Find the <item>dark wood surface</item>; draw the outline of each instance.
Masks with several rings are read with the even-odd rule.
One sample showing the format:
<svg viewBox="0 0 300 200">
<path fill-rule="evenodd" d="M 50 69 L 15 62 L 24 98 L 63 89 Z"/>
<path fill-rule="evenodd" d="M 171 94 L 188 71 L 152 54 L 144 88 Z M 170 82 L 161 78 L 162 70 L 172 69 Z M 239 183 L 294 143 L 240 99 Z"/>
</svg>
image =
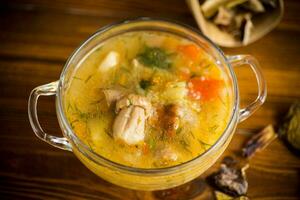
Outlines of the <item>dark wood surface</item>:
<svg viewBox="0 0 300 200">
<path fill-rule="evenodd" d="M 212 199 L 212 193 L 208 186 L 203 183 L 203 178 L 218 167 L 217 163 L 208 172 L 194 182 L 173 190 L 153 192 L 146 192 L 129 190 L 111 184 L 97 177 L 84 167 L 72 153 L 56 149 L 41 141 L 36 137 L 31 129 L 27 115 L 27 99 L 31 90 L 36 86 L 57 80 L 67 58 L 76 47 L 91 34 L 101 27 L 109 23 L 131 17 L 145 16 L 154 17 L 164 17 L 177 20 L 196 27 L 195 21 L 183 0 L 154 0 L 150 1 L 128 0 L 116 1 L 110 0 L 63 0 L 59 1 L 47 0 L 0 0 L 0 137 L 0 199 L 132 199 Z M 259 60 L 268 85 L 268 97 L 266 103 L 250 118 L 238 126 L 238 130 L 231 143 L 224 155 L 233 155 L 240 151 L 242 145 L 249 136 L 240 132 L 253 132 L 271 123 L 277 125 L 291 103 L 300 97 L 300 1 L 289 0 L 285 2 L 285 15 L 278 27 L 269 34 L 255 43 L 243 48 L 223 49 L 228 54 L 251 54 Z M 247 171 L 249 186 L 248 196 L 252 199 L 275 199 L 279 200 L 288 199 L 300 199 L 300 157 L 290 152 L 280 140 L 276 140 L 263 151 L 254 156 L 250 161 L 250 167 Z M 40 99 L 39 106 L 39 114 L 41 122 L 46 131 L 52 134 L 60 135 L 60 130 L 57 123 L 53 97 Z M 242 104 L 245 105 L 256 97 L 256 84 L 248 68 L 239 68 L 237 72 L 242 98 Z"/>
</svg>

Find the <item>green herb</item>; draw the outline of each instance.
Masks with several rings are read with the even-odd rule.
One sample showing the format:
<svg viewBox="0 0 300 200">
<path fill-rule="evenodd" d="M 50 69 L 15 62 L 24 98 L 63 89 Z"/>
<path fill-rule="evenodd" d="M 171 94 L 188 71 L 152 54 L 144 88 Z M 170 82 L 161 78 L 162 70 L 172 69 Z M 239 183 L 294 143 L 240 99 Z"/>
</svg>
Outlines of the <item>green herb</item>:
<svg viewBox="0 0 300 200">
<path fill-rule="evenodd" d="M 130 74 L 130 70 L 123 66 L 119 68 L 121 69 L 121 70 L 126 72 Z"/>
<path fill-rule="evenodd" d="M 195 72 L 192 72 L 190 78 L 194 78 L 198 76 Z"/>
<path fill-rule="evenodd" d="M 181 133 L 183 129 L 184 128 L 180 127 L 176 130 L 176 135 L 182 134 Z"/>
<path fill-rule="evenodd" d="M 90 105 L 93 105 L 101 103 L 105 98 L 101 98 L 101 99 L 94 101 L 91 102 Z"/>
<path fill-rule="evenodd" d="M 137 57 L 139 61 L 140 62 L 144 65 L 150 67 L 154 67 L 162 69 L 166 69 L 170 68 L 171 64 L 168 58 L 169 58 L 169 55 L 163 49 L 154 47 L 155 48 L 146 47 L 144 51 L 140 54 Z"/>
<path fill-rule="evenodd" d="M 88 140 L 87 143 L 89 147 L 89 148 L 93 150 L 92 146 Z"/>
<path fill-rule="evenodd" d="M 84 82 L 86 83 L 91 79 L 93 75 L 89 75 L 85 81 Z"/>
<path fill-rule="evenodd" d="M 189 145 L 188 141 L 184 138 L 183 137 L 180 141 L 179 139 L 179 143 L 182 145 L 183 149 L 190 153 L 192 153 L 189 149 Z"/>
<path fill-rule="evenodd" d="M 140 87 L 144 90 L 147 90 L 151 85 L 151 81 L 147 80 L 141 80 L 139 83 Z"/>
<path fill-rule="evenodd" d="M 148 141 L 149 148 L 152 150 L 155 149 L 156 145 L 156 140 L 152 138 L 151 137 Z"/>
<path fill-rule="evenodd" d="M 220 126 L 219 125 L 215 125 L 213 126 L 208 128 L 208 131 L 211 133 L 215 133 L 216 129 Z"/>
<path fill-rule="evenodd" d="M 219 93 L 218 96 L 218 97 L 221 102 L 222 103 L 225 108 L 226 106 L 226 105 L 224 101 L 220 95 Z"/>
<path fill-rule="evenodd" d="M 102 46 L 98 47 L 95 51 L 96 52 L 100 51 L 103 47 L 104 46 Z"/>
<path fill-rule="evenodd" d="M 84 79 L 74 76 L 73 79 L 80 80 L 82 81 Z"/>
<path fill-rule="evenodd" d="M 74 123 L 79 122 L 79 121 L 80 120 L 76 119 L 71 122 L 70 123 L 71 127 L 74 128 Z"/>
<path fill-rule="evenodd" d="M 133 105 L 132 99 L 128 98 L 129 104 L 129 105 Z"/>
<path fill-rule="evenodd" d="M 206 151 L 209 147 L 213 146 L 212 145 L 204 142 L 198 139 L 198 143 L 199 142 L 202 147 L 203 145 L 203 147 Z M 208 148 L 207 149 L 207 147 L 208 147 Z"/>
<path fill-rule="evenodd" d="M 216 114 L 212 116 L 212 119 L 216 119 L 218 116 L 218 114 Z"/>
<path fill-rule="evenodd" d="M 110 131 L 106 128 L 105 127 L 104 132 L 110 137 L 108 138 L 112 138 L 112 135 Z"/>
<path fill-rule="evenodd" d="M 80 119 L 85 120 L 86 123 L 88 119 L 91 118 L 92 115 L 89 113 L 84 113 L 78 109 L 77 105 L 75 104 L 74 103 L 75 113 Z"/>
<path fill-rule="evenodd" d="M 68 102 L 67 110 L 70 111 L 68 110 L 73 110 L 73 108 L 70 102 Z"/>
<path fill-rule="evenodd" d="M 188 131 L 188 133 L 193 137 L 191 138 L 195 139 L 195 137 L 192 131 Z"/>
</svg>

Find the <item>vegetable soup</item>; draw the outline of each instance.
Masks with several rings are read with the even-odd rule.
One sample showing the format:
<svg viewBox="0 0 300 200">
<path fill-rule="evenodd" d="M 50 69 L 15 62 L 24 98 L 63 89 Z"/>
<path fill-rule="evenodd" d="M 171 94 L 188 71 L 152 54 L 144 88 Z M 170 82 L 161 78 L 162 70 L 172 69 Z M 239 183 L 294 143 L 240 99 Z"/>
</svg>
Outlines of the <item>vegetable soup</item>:
<svg viewBox="0 0 300 200">
<path fill-rule="evenodd" d="M 114 162 L 128 166 L 139 168 L 161 168 L 176 165 L 190 160 L 203 153 L 211 147 L 223 133 L 229 121 L 233 103 L 231 84 L 222 68 L 216 64 L 215 60 L 210 56 L 199 46 L 193 42 L 170 33 L 150 31 L 135 31 L 118 35 L 106 40 L 89 53 L 80 63 L 72 76 L 64 98 L 64 110 L 70 125 L 78 137 L 96 153 Z"/>
</svg>

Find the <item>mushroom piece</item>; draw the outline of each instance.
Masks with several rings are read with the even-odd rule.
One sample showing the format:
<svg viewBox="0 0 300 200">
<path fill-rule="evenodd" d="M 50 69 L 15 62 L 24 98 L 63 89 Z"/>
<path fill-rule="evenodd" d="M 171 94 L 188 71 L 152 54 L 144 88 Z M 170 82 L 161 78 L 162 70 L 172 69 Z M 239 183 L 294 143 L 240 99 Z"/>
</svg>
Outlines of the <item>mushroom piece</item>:
<svg viewBox="0 0 300 200">
<path fill-rule="evenodd" d="M 161 114 L 161 122 L 162 126 L 166 132 L 168 136 L 174 136 L 176 133 L 177 128 L 178 130 L 179 124 L 179 118 L 182 117 L 182 113 L 180 111 L 179 106 L 174 104 L 172 104 L 164 106 L 163 112 Z"/>
<path fill-rule="evenodd" d="M 232 20 L 234 16 L 234 12 L 221 6 L 220 8 L 219 6 L 218 12 L 215 18 L 214 19 L 214 23 L 218 25 L 229 26 L 232 22 Z"/>
<path fill-rule="evenodd" d="M 113 135 L 115 139 L 118 139 L 130 145 L 138 144 L 144 140 L 145 136 L 144 130 L 145 122 L 150 115 L 151 111 L 151 103 L 144 97 L 137 95 L 133 94 L 129 94 L 116 102 L 116 111 L 117 115 L 114 121 L 113 126 Z"/>
<path fill-rule="evenodd" d="M 248 44 L 249 42 L 250 37 L 253 27 L 254 27 L 252 22 L 251 19 L 251 15 L 246 15 L 245 18 L 246 21 L 245 22 L 243 33 L 243 37 L 242 40 L 243 44 Z"/>
</svg>

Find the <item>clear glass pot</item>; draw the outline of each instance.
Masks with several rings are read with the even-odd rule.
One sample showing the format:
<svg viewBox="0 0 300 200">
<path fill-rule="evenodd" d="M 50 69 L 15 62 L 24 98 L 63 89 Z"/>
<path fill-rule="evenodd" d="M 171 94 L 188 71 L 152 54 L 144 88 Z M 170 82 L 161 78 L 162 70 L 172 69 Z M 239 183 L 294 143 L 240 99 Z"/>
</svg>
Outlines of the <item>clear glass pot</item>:
<svg viewBox="0 0 300 200">
<path fill-rule="evenodd" d="M 105 180 L 124 187 L 142 190 L 154 190 L 170 188 L 187 182 L 199 176 L 215 162 L 223 152 L 228 145 L 232 137 L 238 123 L 249 117 L 266 99 L 266 85 L 257 61 L 251 56 L 247 55 L 225 56 L 219 48 L 199 32 L 190 27 L 169 21 L 144 18 L 126 21 L 104 27 L 98 31 L 84 42 L 79 48 L 75 50 L 66 63 L 62 72 L 59 80 L 33 89 L 30 95 L 28 105 L 28 112 L 31 125 L 36 136 L 48 143 L 60 149 L 71 151 L 77 156 L 86 167 Z M 153 169 L 144 169 L 125 166 L 111 161 L 95 153 L 76 136 L 66 118 L 64 111 L 63 97 L 70 81 L 70 77 L 81 61 L 87 57 L 99 44 L 108 39 L 124 32 L 137 31 L 147 31 L 147 30 L 167 32 L 192 40 L 212 56 L 218 66 L 222 68 L 230 81 L 232 86 L 232 93 L 233 99 L 231 117 L 226 129 L 216 143 L 204 153 L 189 161 L 175 166 L 165 168 Z M 64 137 L 57 137 L 44 132 L 39 123 L 37 113 L 37 101 L 40 96 L 56 95 L 56 111 L 58 120 Z M 258 84 L 258 96 L 250 105 L 245 108 L 240 108 L 239 92 L 237 82 L 233 68 L 246 64 L 251 67 L 256 77 Z"/>
</svg>

